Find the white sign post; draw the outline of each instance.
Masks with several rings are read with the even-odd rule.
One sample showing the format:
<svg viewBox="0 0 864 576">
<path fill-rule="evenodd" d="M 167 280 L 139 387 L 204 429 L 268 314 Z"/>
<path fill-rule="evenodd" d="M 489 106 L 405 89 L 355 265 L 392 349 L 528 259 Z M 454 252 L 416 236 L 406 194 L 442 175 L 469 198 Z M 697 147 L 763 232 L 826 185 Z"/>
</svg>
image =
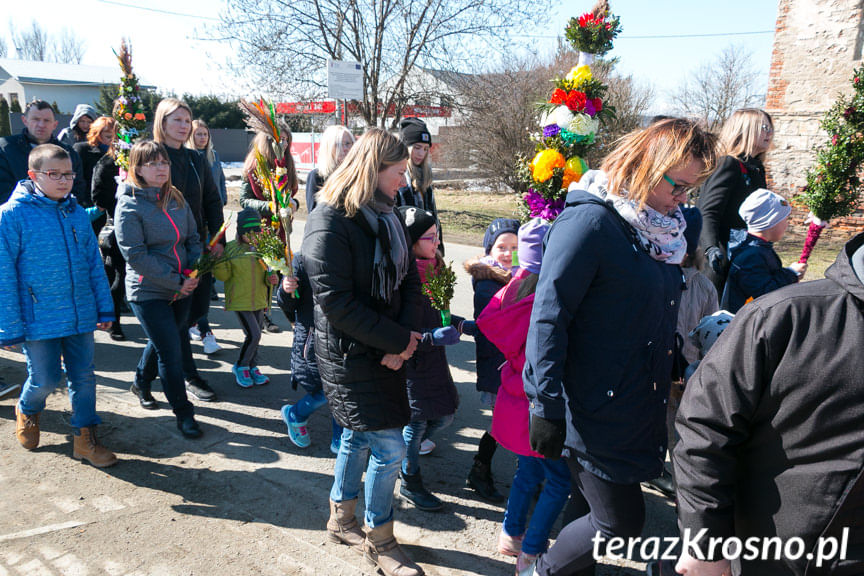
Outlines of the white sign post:
<svg viewBox="0 0 864 576">
<path fill-rule="evenodd" d="M 363 100 L 363 72 L 359 63 L 355 62 L 328 60 L 327 65 L 328 98 L 347 100 Z"/>
</svg>

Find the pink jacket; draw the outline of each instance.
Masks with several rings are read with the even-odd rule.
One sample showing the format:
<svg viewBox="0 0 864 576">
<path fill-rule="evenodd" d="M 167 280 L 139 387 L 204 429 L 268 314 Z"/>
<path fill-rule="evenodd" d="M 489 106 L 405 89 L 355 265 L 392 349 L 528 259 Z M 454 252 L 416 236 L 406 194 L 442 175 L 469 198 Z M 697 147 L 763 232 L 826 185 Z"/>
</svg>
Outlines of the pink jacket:
<svg viewBox="0 0 864 576">
<path fill-rule="evenodd" d="M 523 278 L 529 273 L 520 268 L 511 281 L 496 294 L 477 319 L 477 326 L 486 337 L 502 352 L 506 359 L 500 370 L 501 374 L 501 384 L 494 407 L 491 434 L 503 447 L 519 455 L 543 457 L 531 449 L 529 443 L 529 404 L 523 388 L 522 373 L 525 362 L 525 349 L 532 308 L 534 300 L 534 293 L 517 302 L 512 302 L 516 291 Z"/>
</svg>

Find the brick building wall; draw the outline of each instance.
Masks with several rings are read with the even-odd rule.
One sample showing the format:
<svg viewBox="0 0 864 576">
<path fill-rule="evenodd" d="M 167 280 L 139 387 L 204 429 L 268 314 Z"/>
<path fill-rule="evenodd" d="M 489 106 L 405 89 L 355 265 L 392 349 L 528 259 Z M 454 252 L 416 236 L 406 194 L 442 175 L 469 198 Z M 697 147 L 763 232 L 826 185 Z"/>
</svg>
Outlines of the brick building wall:
<svg viewBox="0 0 864 576">
<path fill-rule="evenodd" d="M 819 128 L 820 118 L 842 92 L 851 93 L 850 83 L 853 69 L 861 63 L 864 38 L 864 0 L 779 0 L 778 12 L 765 110 L 773 117 L 775 130 L 774 147 L 767 160 L 769 187 L 788 197 L 798 194 L 806 183 L 805 172 L 814 162 L 814 148 L 826 141 L 827 135 Z M 826 237 L 847 237 L 864 229 L 864 196 L 861 208 L 850 217 L 836 221 L 825 232 Z M 806 209 L 798 208 L 792 217 L 799 222 L 806 216 Z"/>
</svg>

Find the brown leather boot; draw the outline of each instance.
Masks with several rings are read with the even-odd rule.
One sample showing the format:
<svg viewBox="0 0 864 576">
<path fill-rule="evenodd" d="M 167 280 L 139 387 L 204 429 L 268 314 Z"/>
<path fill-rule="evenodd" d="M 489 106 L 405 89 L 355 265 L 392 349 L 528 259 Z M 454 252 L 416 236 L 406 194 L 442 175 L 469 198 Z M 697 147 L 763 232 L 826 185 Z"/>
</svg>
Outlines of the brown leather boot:
<svg viewBox="0 0 864 576">
<path fill-rule="evenodd" d="M 20 412 L 17 403 L 15 407 L 16 417 L 16 435 L 19 442 L 26 450 L 33 450 L 38 446 L 40 437 L 39 422 L 40 413 L 32 415 L 26 415 Z"/>
<path fill-rule="evenodd" d="M 400 547 L 393 534 L 393 521 L 386 524 L 367 530 L 364 548 L 364 556 L 368 562 L 376 566 L 387 576 L 422 576 L 424 572 L 421 567 L 411 560 Z"/>
<path fill-rule="evenodd" d="M 96 433 L 96 426 L 92 426 L 79 429 L 79 434 L 73 436 L 73 458 L 80 460 L 84 459 L 94 466 L 99 468 L 108 467 L 114 465 L 117 461 L 116 455 L 100 444 L 99 444 Z"/>
<path fill-rule="evenodd" d="M 357 503 L 357 499 L 340 502 L 336 502 L 330 499 L 330 516 L 327 523 L 328 535 L 331 541 L 338 543 L 343 543 L 356 548 L 361 552 L 365 539 L 365 535 L 358 522 L 355 515 L 355 511 Z"/>
</svg>

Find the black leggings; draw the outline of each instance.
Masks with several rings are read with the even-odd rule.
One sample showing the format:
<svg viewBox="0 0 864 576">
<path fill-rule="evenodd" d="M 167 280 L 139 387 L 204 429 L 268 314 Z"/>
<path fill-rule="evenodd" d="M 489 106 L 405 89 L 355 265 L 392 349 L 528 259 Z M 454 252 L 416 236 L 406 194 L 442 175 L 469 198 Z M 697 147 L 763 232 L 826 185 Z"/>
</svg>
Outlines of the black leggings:
<svg viewBox="0 0 864 576">
<path fill-rule="evenodd" d="M 121 312 L 125 295 L 125 289 L 126 263 L 118 248 L 110 251 L 102 251 L 104 269 L 110 285 L 110 290 L 114 307 L 115 319 L 113 329 L 119 328 Z"/>
<path fill-rule="evenodd" d="M 599 554 L 603 556 L 609 539 L 616 536 L 626 538 L 640 536 L 645 518 L 645 506 L 640 484 L 617 484 L 600 478 L 582 468 L 575 459 L 568 458 L 572 483 L 571 499 L 577 499 L 576 508 L 581 507 L 585 514 L 567 525 L 562 529 L 554 545 L 540 557 L 535 569 L 537 574 L 558 576 L 592 574 L 595 563 L 593 538 L 599 533 L 604 539 L 599 547 Z"/>
</svg>

